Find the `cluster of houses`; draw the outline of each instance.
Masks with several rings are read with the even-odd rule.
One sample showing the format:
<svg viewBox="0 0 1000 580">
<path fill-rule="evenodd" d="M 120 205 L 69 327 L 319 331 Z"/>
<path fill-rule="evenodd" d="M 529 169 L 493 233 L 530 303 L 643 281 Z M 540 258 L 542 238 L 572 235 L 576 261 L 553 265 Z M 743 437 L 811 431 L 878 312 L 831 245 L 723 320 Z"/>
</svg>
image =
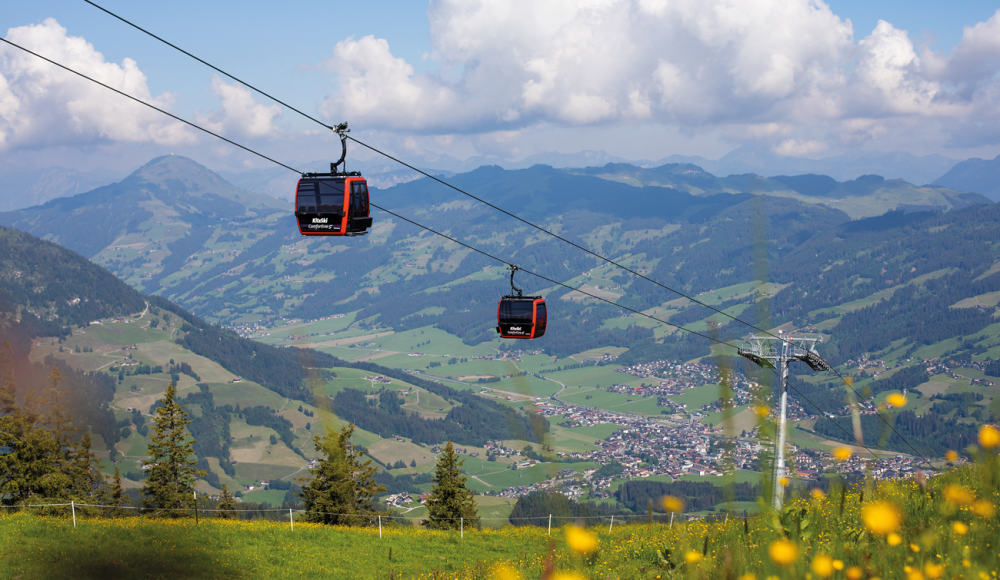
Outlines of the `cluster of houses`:
<svg viewBox="0 0 1000 580">
<path fill-rule="evenodd" d="M 269 328 L 260 322 L 246 322 L 232 325 L 223 325 L 224 328 L 233 332 L 244 338 L 250 338 L 252 334 L 263 333 Z"/>
<path fill-rule="evenodd" d="M 592 461 L 600 465 L 619 464 L 624 470 L 613 477 L 596 476 L 594 468 L 579 472 L 571 468 L 559 470 L 551 478 L 541 482 L 485 493 L 492 495 L 514 498 L 536 491 L 553 488 L 572 498 L 588 494 L 595 497 L 606 497 L 608 488 L 615 479 L 643 478 L 656 475 L 665 475 L 675 478 L 685 475 L 722 476 L 727 468 L 758 471 L 758 460 L 762 447 L 756 438 L 737 438 L 724 446 L 712 428 L 695 420 L 672 421 L 567 404 L 553 401 L 539 401 L 534 404 L 545 417 L 564 417 L 576 426 L 614 424 L 622 427 L 604 439 L 593 442 L 597 449 L 587 452 L 559 453 L 560 457 Z M 876 462 L 865 456 L 855 456 L 844 462 L 835 460 L 831 454 L 789 446 L 788 461 L 796 476 L 805 479 L 816 479 L 821 473 L 833 471 L 844 474 L 863 473 L 869 468 L 878 477 L 898 477 L 913 473 L 919 465 L 911 456 L 899 455 Z M 520 455 L 518 451 L 506 448 L 499 442 L 490 442 L 487 446 L 490 451 L 504 457 Z"/>
<path fill-rule="evenodd" d="M 946 364 L 931 360 L 924 359 L 923 363 L 927 365 L 927 372 L 929 375 L 940 374 L 945 374 L 953 379 L 961 379 L 968 380 L 970 384 L 978 384 L 984 386 L 995 386 L 997 382 L 986 379 L 978 379 L 965 376 L 957 372 Z M 989 361 L 980 361 L 969 360 L 961 361 L 957 366 L 975 369 L 984 372 Z"/>
<path fill-rule="evenodd" d="M 542 354 L 543 351 L 539 349 L 531 350 L 522 350 L 518 349 L 502 352 L 496 354 L 478 355 L 470 357 L 473 360 L 483 360 L 506 361 L 520 362 L 523 356 Z"/>
</svg>

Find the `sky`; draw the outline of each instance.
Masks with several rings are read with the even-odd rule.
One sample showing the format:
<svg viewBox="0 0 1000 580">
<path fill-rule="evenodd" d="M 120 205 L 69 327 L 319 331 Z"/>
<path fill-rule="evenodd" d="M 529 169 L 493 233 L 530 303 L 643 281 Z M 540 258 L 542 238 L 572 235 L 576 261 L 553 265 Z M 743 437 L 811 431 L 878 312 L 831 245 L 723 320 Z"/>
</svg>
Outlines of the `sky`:
<svg viewBox="0 0 1000 580">
<path fill-rule="evenodd" d="M 98 4 L 328 124 L 349 121 L 353 136 L 409 160 L 431 164 L 436 156 L 496 156 L 513 160 L 540 152 L 598 150 L 629 159 L 656 160 L 672 154 L 719 157 L 737 147 L 750 146 L 785 155 L 817 158 L 862 149 L 990 158 L 1000 154 L 1000 16 L 997 5 L 983 2 L 816 0 L 438 0 L 428 3 L 379 0 L 356 2 L 289 0 L 280 3 L 176 0 L 166 3 L 95 0 Z M 5 38 L 290 165 L 339 156 L 339 145 L 329 131 L 79 0 L 0 1 L 0 26 Z M 0 45 L 0 172 L 50 166 L 127 171 L 162 153 L 184 154 L 212 168 L 232 170 L 268 167 L 266 162 L 6 45 Z M 355 147 L 350 156 L 363 159 L 372 155 Z"/>
</svg>

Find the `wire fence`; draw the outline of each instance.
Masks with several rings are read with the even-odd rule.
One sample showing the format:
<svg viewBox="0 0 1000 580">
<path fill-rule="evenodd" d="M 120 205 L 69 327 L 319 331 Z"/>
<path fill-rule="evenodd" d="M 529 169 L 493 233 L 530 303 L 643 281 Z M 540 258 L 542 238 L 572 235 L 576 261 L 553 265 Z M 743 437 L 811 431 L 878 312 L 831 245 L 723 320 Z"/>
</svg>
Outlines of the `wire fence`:
<svg viewBox="0 0 1000 580">
<path fill-rule="evenodd" d="M 429 519 L 424 517 L 407 517 L 403 514 L 391 512 L 358 514 L 354 513 L 337 513 L 291 508 L 250 509 L 188 508 L 158 508 L 117 505 L 93 504 L 71 501 L 67 503 L 43 503 L 0 505 L 9 513 L 16 510 L 48 516 L 63 517 L 69 516 L 76 529 L 78 517 L 82 520 L 94 515 L 109 517 L 164 517 L 193 517 L 198 523 L 203 515 L 212 520 L 251 519 L 277 521 L 283 521 L 286 513 L 290 530 L 294 531 L 295 518 L 318 516 L 351 518 L 351 527 L 378 527 L 381 538 L 383 526 L 411 525 Z M 569 524 L 587 527 L 598 527 L 607 525 L 609 533 L 617 526 L 652 523 L 672 526 L 677 523 L 699 520 L 722 523 L 728 521 L 730 513 L 701 515 L 672 513 L 624 514 L 589 516 L 546 515 L 521 517 L 481 517 L 475 519 L 477 529 L 485 522 L 496 522 L 501 524 L 488 527 L 528 525 L 547 528 L 550 536 L 553 524 L 558 527 Z M 437 522 L 448 521 L 458 523 L 459 536 L 464 537 L 465 517 L 453 518 L 434 518 Z M 240 518 L 240 515 L 270 514 L 270 517 Z M 732 515 L 742 520 L 748 516 L 744 513 Z"/>
</svg>

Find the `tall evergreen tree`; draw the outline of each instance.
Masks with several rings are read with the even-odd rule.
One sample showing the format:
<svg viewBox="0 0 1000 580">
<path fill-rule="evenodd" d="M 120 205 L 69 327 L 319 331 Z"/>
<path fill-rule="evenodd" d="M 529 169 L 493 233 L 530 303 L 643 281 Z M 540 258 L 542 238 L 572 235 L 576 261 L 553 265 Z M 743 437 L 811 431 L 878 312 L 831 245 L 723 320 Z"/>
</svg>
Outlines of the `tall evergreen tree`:
<svg viewBox="0 0 1000 580">
<path fill-rule="evenodd" d="M 221 487 L 221 493 L 220 502 L 218 506 L 219 511 L 217 516 L 221 519 L 236 519 L 236 503 L 234 498 L 228 488 L 227 484 L 223 483 Z"/>
<path fill-rule="evenodd" d="M 101 514 L 110 517 L 119 517 L 123 516 L 125 512 L 123 506 L 126 502 L 126 494 L 122 484 L 122 480 L 119 468 L 115 467 L 114 474 L 111 484 L 104 487 L 101 491 L 101 503 L 108 505 L 115 506 L 110 510 L 106 511 Z"/>
<path fill-rule="evenodd" d="M 422 524 L 435 529 L 458 529 L 464 520 L 464 526 L 475 526 L 479 523 L 478 509 L 473 495 L 466 485 L 467 477 L 461 474 L 460 469 L 465 460 L 459 460 L 451 440 L 445 447 L 444 451 L 438 458 L 433 479 L 434 486 L 427 501 L 428 517 Z"/>
<path fill-rule="evenodd" d="M 161 515 L 181 516 L 191 507 L 192 497 L 196 476 L 204 476 L 205 472 L 196 469 L 197 464 L 193 450 L 194 441 L 189 435 L 187 425 L 191 422 L 183 406 L 176 402 L 176 387 L 171 381 L 162 399 L 163 405 L 156 410 L 148 451 L 150 459 L 143 461 L 143 466 L 149 469 L 143 489 L 145 507 L 157 509 Z"/>
<path fill-rule="evenodd" d="M 73 440 L 79 430 L 72 426 L 71 419 L 62 404 L 63 393 L 60 389 L 62 375 L 57 367 L 51 368 L 47 387 L 40 398 L 27 394 L 22 405 L 18 403 L 13 371 L 13 358 L 9 343 L 4 343 L 0 349 L 0 447 L 7 451 L 0 455 L 0 504 L 13 505 L 36 501 L 66 499 L 90 499 L 104 482 L 96 467 L 96 460 L 90 447 L 90 438 L 88 432 L 78 441 Z"/>
<path fill-rule="evenodd" d="M 377 471 L 370 459 L 362 460 L 365 453 L 352 444 L 351 437 L 355 428 L 352 422 L 337 432 L 327 428 L 325 434 L 314 436 L 315 449 L 322 457 L 316 468 L 310 469 L 312 478 L 301 478 L 302 490 L 298 495 L 303 498 L 306 511 L 304 521 L 334 525 L 360 525 L 370 523 L 372 515 L 377 515 L 373 497 L 386 489 L 374 481 L 374 475 Z"/>
</svg>

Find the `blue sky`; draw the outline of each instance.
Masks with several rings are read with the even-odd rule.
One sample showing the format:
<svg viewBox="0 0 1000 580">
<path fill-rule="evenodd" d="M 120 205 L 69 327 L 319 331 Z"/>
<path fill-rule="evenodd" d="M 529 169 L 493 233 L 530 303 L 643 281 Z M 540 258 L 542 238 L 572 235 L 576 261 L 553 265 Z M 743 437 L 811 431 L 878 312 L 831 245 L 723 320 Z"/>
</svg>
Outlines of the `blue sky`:
<svg viewBox="0 0 1000 580">
<path fill-rule="evenodd" d="M 456 2 L 193 2 L 147 3 L 101 0 L 100 4 L 296 106 L 331 121 L 349 120 L 359 136 L 408 156 L 447 154 L 462 158 L 483 153 L 516 158 L 539 152 L 602 149 L 621 157 L 655 159 L 675 153 L 718 157 L 741 144 L 769 148 L 779 154 L 821 157 L 859 148 L 991 157 L 1000 153 L 996 69 L 1000 48 L 989 40 L 1000 24 L 995 3 L 903 1 L 676 2 L 613 0 L 460 3 Z M 259 96 L 243 94 L 202 65 L 80 1 L 5 2 L 0 28 L 44 54 L 65 55 L 71 65 L 114 73 L 128 59 L 135 61 L 146 94 L 182 117 L 211 125 L 230 137 L 291 161 L 319 159 L 332 142 L 309 122 Z M 253 160 L 145 114 L 122 111 L 98 91 L 79 96 L 75 109 L 64 108 L 80 87 L 28 64 L 8 48 L 0 53 L 0 71 L 9 97 L 0 89 L 0 148 L 8 165 L 39 166 L 54 156 L 79 167 L 135 164 L 155 154 L 177 150 L 217 167 L 258 166 Z M 100 55 L 77 55 L 66 38 L 83 38 Z M 980 34 L 963 42 L 963 27 L 981 24 Z"/>
</svg>

